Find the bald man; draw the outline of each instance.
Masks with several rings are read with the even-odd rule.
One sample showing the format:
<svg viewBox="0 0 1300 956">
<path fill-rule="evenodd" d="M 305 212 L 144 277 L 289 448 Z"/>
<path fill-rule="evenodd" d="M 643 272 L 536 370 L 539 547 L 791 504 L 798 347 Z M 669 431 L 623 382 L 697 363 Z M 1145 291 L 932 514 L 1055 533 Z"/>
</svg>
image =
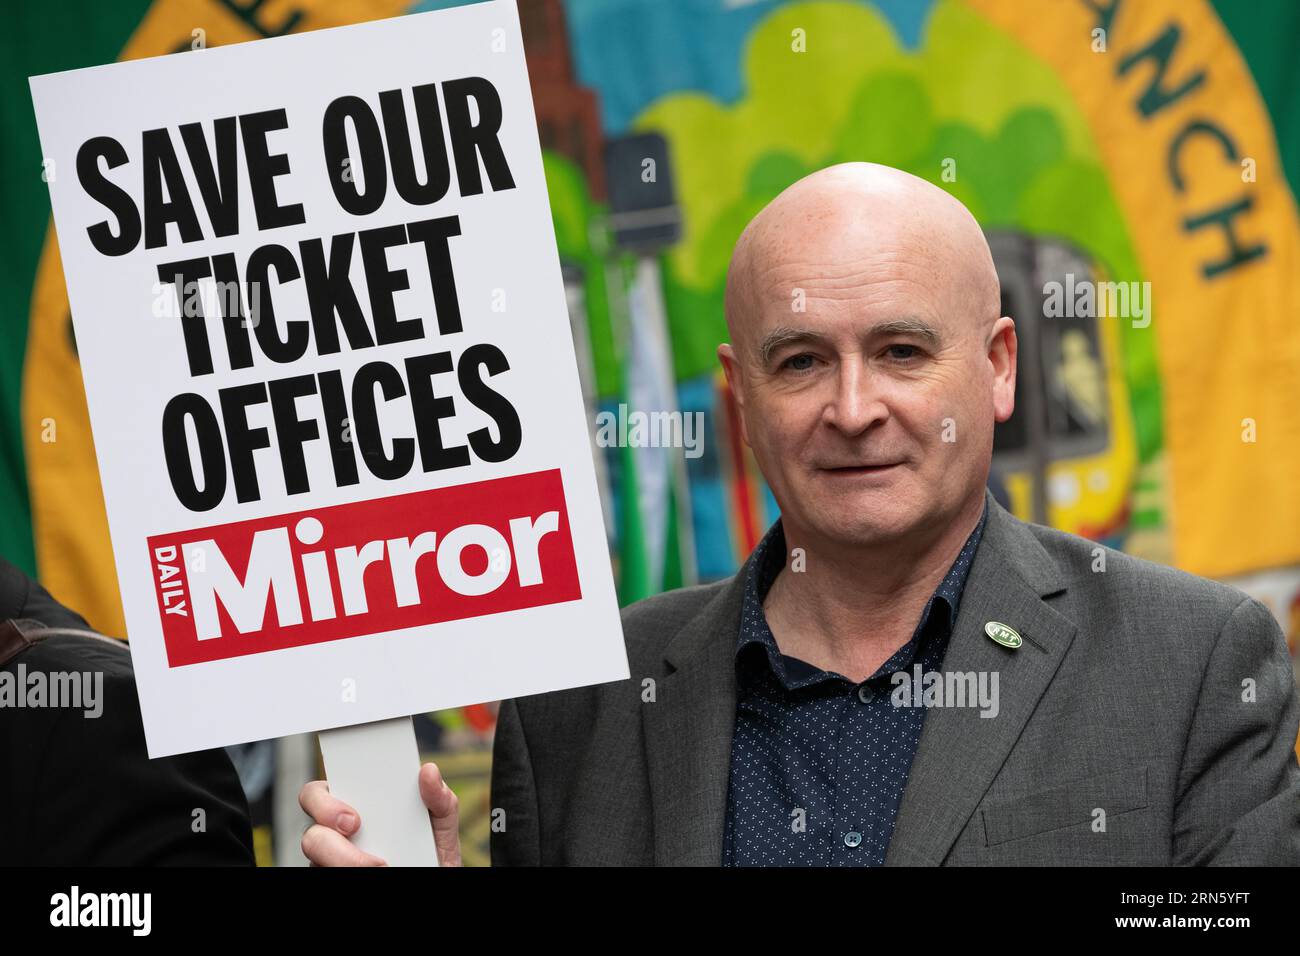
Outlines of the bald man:
<svg viewBox="0 0 1300 956">
<path fill-rule="evenodd" d="M 1115 552 L 1073 535 L 1018 521 L 987 493 L 994 425 L 1013 414 L 1017 350 L 1013 319 L 1001 315 L 998 278 L 982 230 L 960 202 L 923 180 L 887 167 L 853 162 L 823 169 L 793 184 L 755 217 L 736 242 L 724 301 L 730 339 L 717 352 L 737 402 L 743 433 L 782 513 L 734 579 L 657 595 L 623 610 L 632 679 L 503 702 L 492 771 L 493 864 L 714 865 L 1300 864 L 1300 772 L 1293 748 L 1300 723 L 1300 698 L 1281 630 L 1265 606 L 1233 588 Z M 301 803 L 316 823 L 303 835 L 303 852 L 317 864 L 377 864 L 347 840 L 361 821 L 318 780 L 303 788 Z M 419 780 L 444 863 L 459 863 L 456 798 L 430 763 Z"/>
</svg>

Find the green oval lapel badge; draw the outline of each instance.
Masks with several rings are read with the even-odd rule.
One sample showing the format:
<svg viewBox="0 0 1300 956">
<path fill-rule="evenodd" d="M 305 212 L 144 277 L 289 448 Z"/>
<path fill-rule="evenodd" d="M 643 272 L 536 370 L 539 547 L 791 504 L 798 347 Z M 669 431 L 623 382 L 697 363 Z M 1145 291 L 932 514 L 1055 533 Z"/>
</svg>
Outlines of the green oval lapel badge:
<svg viewBox="0 0 1300 956">
<path fill-rule="evenodd" d="M 1021 635 L 1014 629 L 1007 625 L 1000 622 L 991 621 L 986 623 L 985 630 L 988 637 L 998 644 L 1011 649 L 1018 649 L 1024 643 Z"/>
</svg>

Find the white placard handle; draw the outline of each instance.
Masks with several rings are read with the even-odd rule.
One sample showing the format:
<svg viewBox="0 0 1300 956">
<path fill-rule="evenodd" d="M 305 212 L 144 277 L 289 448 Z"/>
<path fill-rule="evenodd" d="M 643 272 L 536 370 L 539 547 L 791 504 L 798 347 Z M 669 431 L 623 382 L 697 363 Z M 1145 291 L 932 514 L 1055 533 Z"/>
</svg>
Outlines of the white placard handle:
<svg viewBox="0 0 1300 956">
<path fill-rule="evenodd" d="M 320 731 L 318 736 L 331 793 L 357 810 L 361 820 L 360 830 L 350 838 L 358 847 L 381 858 L 392 866 L 438 866 L 438 858 L 429 814 L 420 797 L 418 783 L 420 760 L 411 716 Z"/>
</svg>

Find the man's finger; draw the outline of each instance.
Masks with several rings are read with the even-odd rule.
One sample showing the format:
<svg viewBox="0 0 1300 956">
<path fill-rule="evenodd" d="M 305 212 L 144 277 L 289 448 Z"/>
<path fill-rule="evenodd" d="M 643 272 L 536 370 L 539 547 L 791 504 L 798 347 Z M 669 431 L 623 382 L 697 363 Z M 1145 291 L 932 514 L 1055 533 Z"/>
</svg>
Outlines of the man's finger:
<svg viewBox="0 0 1300 956">
<path fill-rule="evenodd" d="M 323 780 L 315 780 L 309 782 L 302 787 L 299 794 L 300 804 L 304 812 L 318 824 L 332 828 L 346 835 L 353 835 L 360 826 L 359 816 L 352 807 L 330 794 L 327 782 Z"/>
<path fill-rule="evenodd" d="M 386 866 L 385 861 L 358 848 L 339 832 L 326 826 L 315 824 L 308 828 L 302 837 L 301 846 L 304 855 L 312 864 L 323 867 L 332 866 Z"/>
<path fill-rule="evenodd" d="M 422 800 L 429 811 L 440 863 L 444 866 L 461 866 L 459 830 L 458 798 L 442 778 L 440 770 L 434 762 L 422 765 L 419 776 L 419 786 Z"/>
</svg>

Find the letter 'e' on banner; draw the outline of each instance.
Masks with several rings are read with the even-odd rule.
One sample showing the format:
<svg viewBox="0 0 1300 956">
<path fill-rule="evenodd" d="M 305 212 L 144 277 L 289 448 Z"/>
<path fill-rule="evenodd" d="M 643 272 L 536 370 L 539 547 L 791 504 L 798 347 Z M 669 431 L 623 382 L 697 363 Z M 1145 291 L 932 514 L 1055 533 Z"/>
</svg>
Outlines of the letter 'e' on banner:
<svg viewBox="0 0 1300 956">
<path fill-rule="evenodd" d="M 515 3 L 495 2 L 31 78 L 31 86 L 85 387 L 150 755 L 156 757 L 249 741 L 375 722 L 439 709 L 621 679 L 629 675 Z"/>
</svg>

